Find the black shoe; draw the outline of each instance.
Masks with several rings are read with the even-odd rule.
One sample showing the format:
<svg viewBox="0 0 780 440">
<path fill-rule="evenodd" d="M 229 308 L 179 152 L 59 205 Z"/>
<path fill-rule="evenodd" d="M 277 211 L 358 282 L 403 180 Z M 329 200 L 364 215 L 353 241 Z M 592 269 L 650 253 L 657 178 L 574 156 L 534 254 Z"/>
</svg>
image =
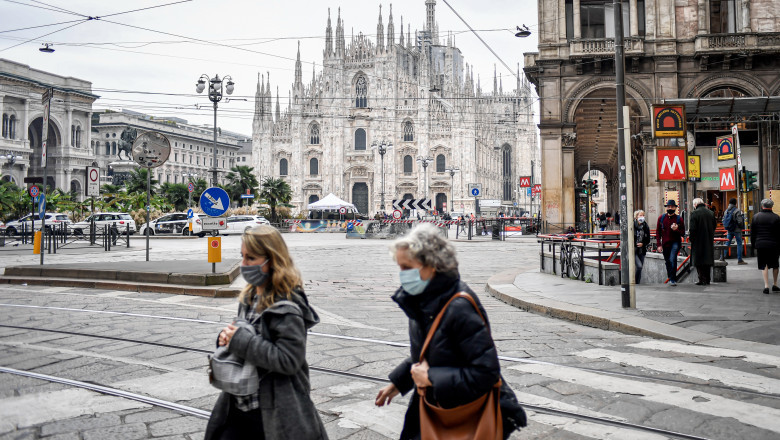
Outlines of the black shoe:
<svg viewBox="0 0 780 440">
<path fill-rule="evenodd" d="M 707 283 L 700 281 L 698 282 L 695 283 L 695 284 L 700 286 L 704 285 L 708 284 Z"/>
<path fill-rule="evenodd" d="M 748 263 L 743 260 L 739 260 L 737 264 L 740 265 L 748 265 L 746 264 Z"/>
<path fill-rule="evenodd" d="M 764 294 L 769 294 L 769 288 L 764 288 L 763 291 Z"/>
<path fill-rule="evenodd" d="M 773 292 L 777 292 L 780 291 L 780 287 L 776 286 L 778 285 L 773 285 L 771 289 L 772 289 Z"/>
</svg>

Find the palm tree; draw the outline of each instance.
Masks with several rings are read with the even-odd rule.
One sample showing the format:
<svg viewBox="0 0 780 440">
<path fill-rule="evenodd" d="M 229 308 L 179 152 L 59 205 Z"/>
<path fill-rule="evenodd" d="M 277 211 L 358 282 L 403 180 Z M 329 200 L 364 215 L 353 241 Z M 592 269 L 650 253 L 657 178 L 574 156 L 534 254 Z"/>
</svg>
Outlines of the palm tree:
<svg viewBox="0 0 780 440">
<path fill-rule="evenodd" d="M 146 168 L 137 168 L 130 173 L 124 184 L 127 192 L 130 194 L 137 192 L 146 193 L 147 185 L 147 175 L 150 171 Z M 154 187 L 159 183 L 156 179 L 152 178 L 150 182 L 151 186 L 150 191 L 153 196 L 156 192 Z"/>
<path fill-rule="evenodd" d="M 187 208 L 188 198 L 189 197 L 187 185 L 183 183 L 173 183 L 165 182 L 160 187 L 160 194 L 166 201 L 174 206 L 177 211 L 182 211 Z"/>
<path fill-rule="evenodd" d="M 246 194 L 248 189 L 250 193 L 255 193 L 259 183 L 254 173 L 254 167 L 237 165 L 232 168 L 230 172 L 226 174 L 226 179 L 228 183 L 226 190 L 232 199 L 236 199 L 240 200 L 240 206 L 243 206 L 244 200 L 241 195 Z"/>
<path fill-rule="evenodd" d="M 0 219 L 8 220 L 8 219 L 21 217 L 26 212 L 30 209 L 30 198 L 25 190 L 18 187 L 13 182 L 0 182 Z"/>
<path fill-rule="evenodd" d="M 195 206 L 199 206 L 199 201 L 200 197 L 205 190 L 209 187 L 208 183 L 205 179 L 199 178 L 193 181 L 195 187 L 193 193 L 193 202 Z"/>
<path fill-rule="evenodd" d="M 271 212 L 272 222 L 277 222 L 276 209 L 277 206 L 290 206 L 289 203 L 292 197 L 292 190 L 287 182 L 281 178 L 277 178 L 267 177 L 263 182 L 259 197 L 270 206 Z"/>
</svg>

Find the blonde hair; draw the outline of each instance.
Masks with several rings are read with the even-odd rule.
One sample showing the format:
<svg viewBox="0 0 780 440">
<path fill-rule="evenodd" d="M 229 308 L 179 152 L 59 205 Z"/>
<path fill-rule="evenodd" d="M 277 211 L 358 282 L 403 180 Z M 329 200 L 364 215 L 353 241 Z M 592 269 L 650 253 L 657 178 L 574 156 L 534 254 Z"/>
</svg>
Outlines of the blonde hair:
<svg viewBox="0 0 780 440">
<path fill-rule="evenodd" d="M 242 304 L 249 305 L 255 293 L 259 296 L 257 311 L 261 311 L 271 306 L 278 299 L 291 300 L 294 288 L 302 289 L 302 280 L 299 272 L 293 262 L 286 245 L 281 235 L 274 227 L 267 225 L 261 225 L 243 233 L 242 242 L 246 247 L 247 251 L 268 260 L 269 278 L 264 288 L 248 284 L 240 293 L 238 299 Z"/>
<path fill-rule="evenodd" d="M 641 209 L 639 209 L 634 212 L 634 218 L 636 219 L 640 213 L 645 213 L 645 211 Z"/>
</svg>

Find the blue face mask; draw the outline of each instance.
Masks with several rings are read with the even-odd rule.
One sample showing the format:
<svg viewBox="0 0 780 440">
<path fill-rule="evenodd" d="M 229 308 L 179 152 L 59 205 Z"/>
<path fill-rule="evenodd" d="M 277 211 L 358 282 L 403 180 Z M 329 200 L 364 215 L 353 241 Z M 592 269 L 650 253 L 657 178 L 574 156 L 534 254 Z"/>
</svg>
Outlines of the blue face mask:
<svg viewBox="0 0 780 440">
<path fill-rule="evenodd" d="M 411 295 L 417 295 L 423 292 L 431 280 L 422 280 L 420 276 L 420 272 L 417 268 L 400 271 L 400 280 L 402 288 Z"/>
<path fill-rule="evenodd" d="M 248 284 L 255 286 L 260 286 L 266 281 L 270 274 L 262 271 L 263 266 L 267 265 L 268 259 L 262 265 L 256 265 L 240 266 L 241 276 L 246 280 Z"/>
</svg>

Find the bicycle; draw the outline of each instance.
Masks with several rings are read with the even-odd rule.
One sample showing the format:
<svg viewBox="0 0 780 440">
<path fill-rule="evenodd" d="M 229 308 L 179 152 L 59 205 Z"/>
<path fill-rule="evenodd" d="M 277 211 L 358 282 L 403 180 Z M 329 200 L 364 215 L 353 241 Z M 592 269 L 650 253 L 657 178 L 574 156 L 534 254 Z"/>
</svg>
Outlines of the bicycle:
<svg viewBox="0 0 780 440">
<path fill-rule="evenodd" d="M 569 277 L 578 279 L 582 276 L 583 260 L 582 248 L 576 246 L 570 241 L 561 243 L 560 256 L 561 278 Z M 570 236 L 567 240 L 573 240 Z"/>
</svg>

